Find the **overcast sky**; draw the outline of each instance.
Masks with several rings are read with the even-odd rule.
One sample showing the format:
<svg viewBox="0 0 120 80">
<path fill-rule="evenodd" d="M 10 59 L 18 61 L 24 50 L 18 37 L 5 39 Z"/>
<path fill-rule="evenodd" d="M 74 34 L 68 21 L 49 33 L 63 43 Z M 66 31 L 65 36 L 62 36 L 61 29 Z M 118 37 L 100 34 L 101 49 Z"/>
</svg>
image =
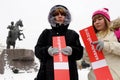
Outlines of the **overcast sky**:
<svg viewBox="0 0 120 80">
<path fill-rule="evenodd" d="M 91 25 L 91 18 L 92 14 L 95 10 L 100 9 L 105 7 L 109 8 L 109 12 L 111 17 L 111 20 L 115 19 L 120 16 L 119 4 L 120 2 L 119 0 L 0 0 L 0 43 L 1 43 L 6 46 L 6 38 L 8 34 L 8 31 L 7 26 L 10 25 L 11 20 L 12 21 L 16 21 L 15 22 L 20 19 L 23 20 L 24 27 L 22 28 L 26 38 L 22 41 L 18 41 L 17 39 L 16 46 L 20 48 L 30 49 L 34 49 L 34 47 L 36 43 L 38 38 L 42 31 L 46 28 L 51 28 L 49 23 L 48 22 L 48 14 L 50 9 L 55 5 L 60 4 L 66 6 L 69 10 L 72 16 L 72 21 L 70 24 L 69 28 L 73 29 L 77 32 L 79 33 L 79 29 L 80 30 Z M 82 43 L 82 40 L 81 41 Z"/>
</svg>

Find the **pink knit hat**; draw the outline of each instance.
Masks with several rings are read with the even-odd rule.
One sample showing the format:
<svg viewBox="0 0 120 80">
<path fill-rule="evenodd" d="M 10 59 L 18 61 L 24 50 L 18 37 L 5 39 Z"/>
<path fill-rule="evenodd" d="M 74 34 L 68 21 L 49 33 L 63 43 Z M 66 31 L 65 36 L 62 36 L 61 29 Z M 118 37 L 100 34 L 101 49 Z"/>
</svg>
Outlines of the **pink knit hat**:
<svg viewBox="0 0 120 80">
<path fill-rule="evenodd" d="M 95 15 L 100 14 L 104 16 L 104 17 L 108 19 L 108 21 L 110 21 L 110 17 L 108 11 L 109 13 L 109 9 L 107 8 L 103 8 L 101 9 L 100 9 L 94 12 L 92 16 L 92 19 Z"/>
</svg>

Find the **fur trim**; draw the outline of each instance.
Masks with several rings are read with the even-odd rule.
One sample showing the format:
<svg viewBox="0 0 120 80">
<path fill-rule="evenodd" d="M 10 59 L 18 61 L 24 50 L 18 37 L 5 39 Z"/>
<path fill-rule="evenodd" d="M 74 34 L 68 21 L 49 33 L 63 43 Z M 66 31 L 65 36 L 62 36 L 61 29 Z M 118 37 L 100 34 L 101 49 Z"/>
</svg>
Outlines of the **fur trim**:
<svg viewBox="0 0 120 80">
<path fill-rule="evenodd" d="M 118 17 L 118 18 L 112 21 L 111 22 L 111 27 L 110 25 L 111 30 L 115 30 L 119 28 L 120 28 L 120 17 Z"/>
<path fill-rule="evenodd" d="M 69 11 L 65 6 L 61 5 L 56 5 L 52 7 L 49 13 L 48 18 L 49 23 L 53 26 L 51 27 L 55 27 L 56 26 L 55 17 L 53 16 L 53 12 L 58 8 L 63 8 L 65 10 L 66 14 L 65 22 L 62 24 L 66 25 L 70 24 L 71 20 L 71 15 Z"/>
</svg>

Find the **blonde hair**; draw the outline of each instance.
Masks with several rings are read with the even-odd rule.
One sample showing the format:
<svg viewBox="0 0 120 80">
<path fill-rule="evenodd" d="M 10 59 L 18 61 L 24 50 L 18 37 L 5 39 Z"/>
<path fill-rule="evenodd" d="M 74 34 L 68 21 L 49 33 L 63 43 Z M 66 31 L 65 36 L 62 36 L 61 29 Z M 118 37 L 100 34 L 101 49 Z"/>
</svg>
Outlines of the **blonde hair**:
<svg viewBox="0 0 120 80">
<path fill-rule="evenodd" d="M 96 34 L 98 31 L 95 27 L 94 24 L 94 20 L 99 18 L 102 17 L 103 17 L 103 18 L 105 22 L 105 28 L 103 32 L 102 30 L 103 35 L 106 36 L 110 30 L 110 21 L 107 20 L 109 19 L 106 19 L 103 15 L 100 14 L 96 15 L 92 18 L 92 24 Z"/>
</svg>

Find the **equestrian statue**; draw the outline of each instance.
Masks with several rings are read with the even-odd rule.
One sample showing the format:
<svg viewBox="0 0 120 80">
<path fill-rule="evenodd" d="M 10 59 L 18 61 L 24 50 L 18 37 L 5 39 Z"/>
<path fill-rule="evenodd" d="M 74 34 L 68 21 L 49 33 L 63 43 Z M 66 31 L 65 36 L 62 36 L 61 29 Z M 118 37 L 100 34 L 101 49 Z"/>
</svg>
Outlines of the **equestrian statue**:
<svg viewBox="0 0 120 80">
<path fill-rule="evenodd" d="M 23 38 L 25 38 L 24 34 L 21 32 L 24 30 L 20 30 L 19 27 L 23 27 L 23 25 L 22 20 L 18 20 L 15 24 L 15 26 L 13 21 L 12 20 L 11 25 L 10 25 L 6 28 L 9 29 L 9 30 L 6 42 L 7 46 L 7 47 L 5 48 L 10 49 L 10 46 L 13 46 L 13 50 L 15 48 L 16 40 L 18 39 L 20 41 L 24 39 L 20 39 L 22 38 L 19 36 L 23 35 Z"/>
</svg>

